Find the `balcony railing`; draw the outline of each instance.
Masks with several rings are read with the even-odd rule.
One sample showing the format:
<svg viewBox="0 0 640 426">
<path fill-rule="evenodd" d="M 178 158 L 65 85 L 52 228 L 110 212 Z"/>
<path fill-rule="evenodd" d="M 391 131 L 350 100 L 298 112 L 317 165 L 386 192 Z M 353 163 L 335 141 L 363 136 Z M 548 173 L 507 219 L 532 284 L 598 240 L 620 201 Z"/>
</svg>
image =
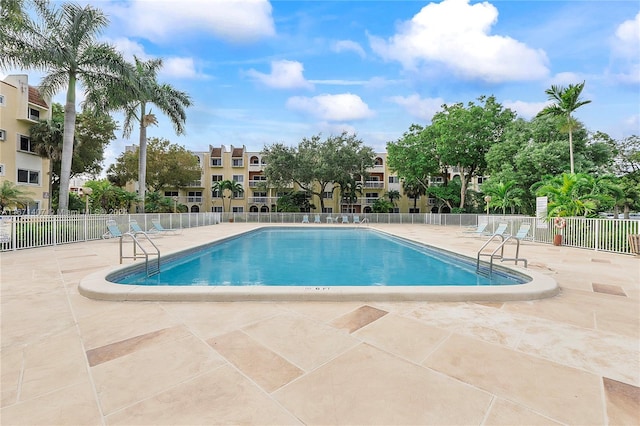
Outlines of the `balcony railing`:
<svg viewBox="0 0 640 426">
<path fill-rule="evenodd" d="M 365 181 L 364 184 L 364 188 L 367 188 L 372 189 L 370 188 L 383 189 L 384 187 L 384 182 L 378 181 Z"/>
</svg>

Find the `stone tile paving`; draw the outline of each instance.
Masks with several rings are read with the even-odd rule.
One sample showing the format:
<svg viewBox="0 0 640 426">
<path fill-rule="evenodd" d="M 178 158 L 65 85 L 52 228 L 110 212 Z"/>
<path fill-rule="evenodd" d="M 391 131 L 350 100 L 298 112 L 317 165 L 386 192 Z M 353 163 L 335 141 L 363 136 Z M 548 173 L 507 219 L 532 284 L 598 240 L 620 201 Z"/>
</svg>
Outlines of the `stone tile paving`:
<svg viewBox="0 0 640 426">
<path fill-rule="evenodd" d="M 81 279 L 92 272 L 116 265 L 118 245 L 107 240 L 0 254 L 1 315 L 0 420 L 1 425 L 200 424 L 532 424 L 640 424 L 640 258 L 524 242 L 520 250 L 535 270 L 555 277 L 563 291 L 552 299 L 518 302 L 445 303 L 425 302 L 239 302 L 235 303 L 155 302 L 108 302 L 86 299 L 76 291 Z M 459 229 L 415 225 L 376 225 L 388 232 L 472 256 L 484 240 L 462 237 Z M 183 231 L 182 235 L 155 239 L 164 252 L 253 228 L 252 224 L 225 224 Z"/>
</svg>

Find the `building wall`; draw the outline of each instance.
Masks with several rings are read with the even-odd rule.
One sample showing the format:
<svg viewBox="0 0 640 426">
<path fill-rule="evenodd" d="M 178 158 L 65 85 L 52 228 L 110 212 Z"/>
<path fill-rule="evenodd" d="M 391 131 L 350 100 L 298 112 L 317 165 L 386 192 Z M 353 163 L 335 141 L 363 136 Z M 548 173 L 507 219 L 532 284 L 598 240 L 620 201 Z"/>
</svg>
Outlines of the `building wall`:
<svg viewBox="0 0 640 426">
<path fill-rule="evenodd" d="M 41 120 L 48 120 L 51 114 L 50 99 L 42 99 L 33 86 L 29 86 L 28 75 L 10 75 L 0 82 L 0 133 L 4 136 L 0 138 L 0 183 L 5 180 L 13 182 L 28 194 L 35 202 L 29 206 L 29 212 L 48 211 L 50 207 L 49 188 L 49 160 L 31 152 L 29 135 L 31 126 Z"/>
<path fill-rule="evenodd" d="M 260 152 L 247 151 L 245 147 L 210 146 L 208 152 L 193 152 L 199 159 L 202 169 L 202 179 L 191 187 L 184 189 L 166 189 L 163 195 L 177 197 L 177 203 L 186 205 L 189 211 L 223 211 L 223 199 L 211 193 L 214 180 L 232 180 L 243 184 L 244 193 L 233 199 L 224 198 L 224 212 L 274 212 L 280 192 L 300 189 L 293 185 L 287 188 L 266 188 L 262 178 L 265 165 Z M 363 183 L 362 193 L 354 204 L 343 203 L 338 189 L 333 192 L 332 198 L 324 198 L 325 212 L 336 213 L 348 212 L 350 208 L 355 213 L 364 213 L 371 210 L 376 199 L 385 197 L 388 191 L 397 190 L 402 196 L 396 203 L 396 211 L 405 213 L 414 208 L 414 201 L 403 193 L 402 186 L 396 174 L 391 172 L 387 165 L 387 153 L 378 153 L 375 166 L 368 170 L 369 176 Z M 422 213 L 430 212 L 431 207 L 426 196 L 420 196 L 416 203 L 417 212 Z M 318 198 L 315 194 L 310 201 L 315 207 L 311 212 L 320 213 L 322 208 Z M 325 191 L 331 192 L 331 185 Z"/>
</svg>

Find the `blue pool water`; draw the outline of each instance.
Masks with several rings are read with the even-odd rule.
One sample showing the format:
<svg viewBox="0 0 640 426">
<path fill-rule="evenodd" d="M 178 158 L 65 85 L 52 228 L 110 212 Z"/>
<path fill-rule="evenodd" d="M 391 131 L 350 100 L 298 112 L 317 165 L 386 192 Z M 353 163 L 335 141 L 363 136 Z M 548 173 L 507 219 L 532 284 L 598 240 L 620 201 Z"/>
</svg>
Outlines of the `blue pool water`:
<svg viewBox="0 0 640 426">
<path fill-rule="evenodd" d="M 404 240 L 365 228 L 274 228 L 264 228 L 207 246 L 161 264 L 161 273 L 147 278 L 144 270 L 118 277 L 115 281 L 120 284 L 159 286 L 400 286 L 431 286 L 438 285 L 471 286 L 521 284 L 528 281 L 521 276 L 511 275 L 499 270 L 494 272 L 491 277 L 476 274 L 474 260 Z"/>
</svg>

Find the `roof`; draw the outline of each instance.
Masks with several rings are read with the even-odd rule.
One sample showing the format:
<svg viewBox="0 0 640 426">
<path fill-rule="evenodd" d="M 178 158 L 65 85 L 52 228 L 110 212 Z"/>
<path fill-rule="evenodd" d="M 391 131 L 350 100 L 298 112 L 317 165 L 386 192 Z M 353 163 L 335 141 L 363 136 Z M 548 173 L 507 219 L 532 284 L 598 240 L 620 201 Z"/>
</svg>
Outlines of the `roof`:
<svg viewBox="0 0 640 426">
<path fill-rule="evenodd" d="M 222 156 L 222 149 L 221 147 L 211 148 L 211 157 L 214 158 L 221 158 Z"/>
<path fill-rule="evenodd" d="M 29 97 L 28 102 L 42 107 L 46 109 L 50 108 L 49 107 L 38 90 L 38 89 L 32 86 L 29 86 Z"/>
<path fill-rule="evenodd" d="M 242 157 L 244 152 L 244 149 L 242 148 L 234 148 L 232 153 L 232 157 Z"/>
</svg>

